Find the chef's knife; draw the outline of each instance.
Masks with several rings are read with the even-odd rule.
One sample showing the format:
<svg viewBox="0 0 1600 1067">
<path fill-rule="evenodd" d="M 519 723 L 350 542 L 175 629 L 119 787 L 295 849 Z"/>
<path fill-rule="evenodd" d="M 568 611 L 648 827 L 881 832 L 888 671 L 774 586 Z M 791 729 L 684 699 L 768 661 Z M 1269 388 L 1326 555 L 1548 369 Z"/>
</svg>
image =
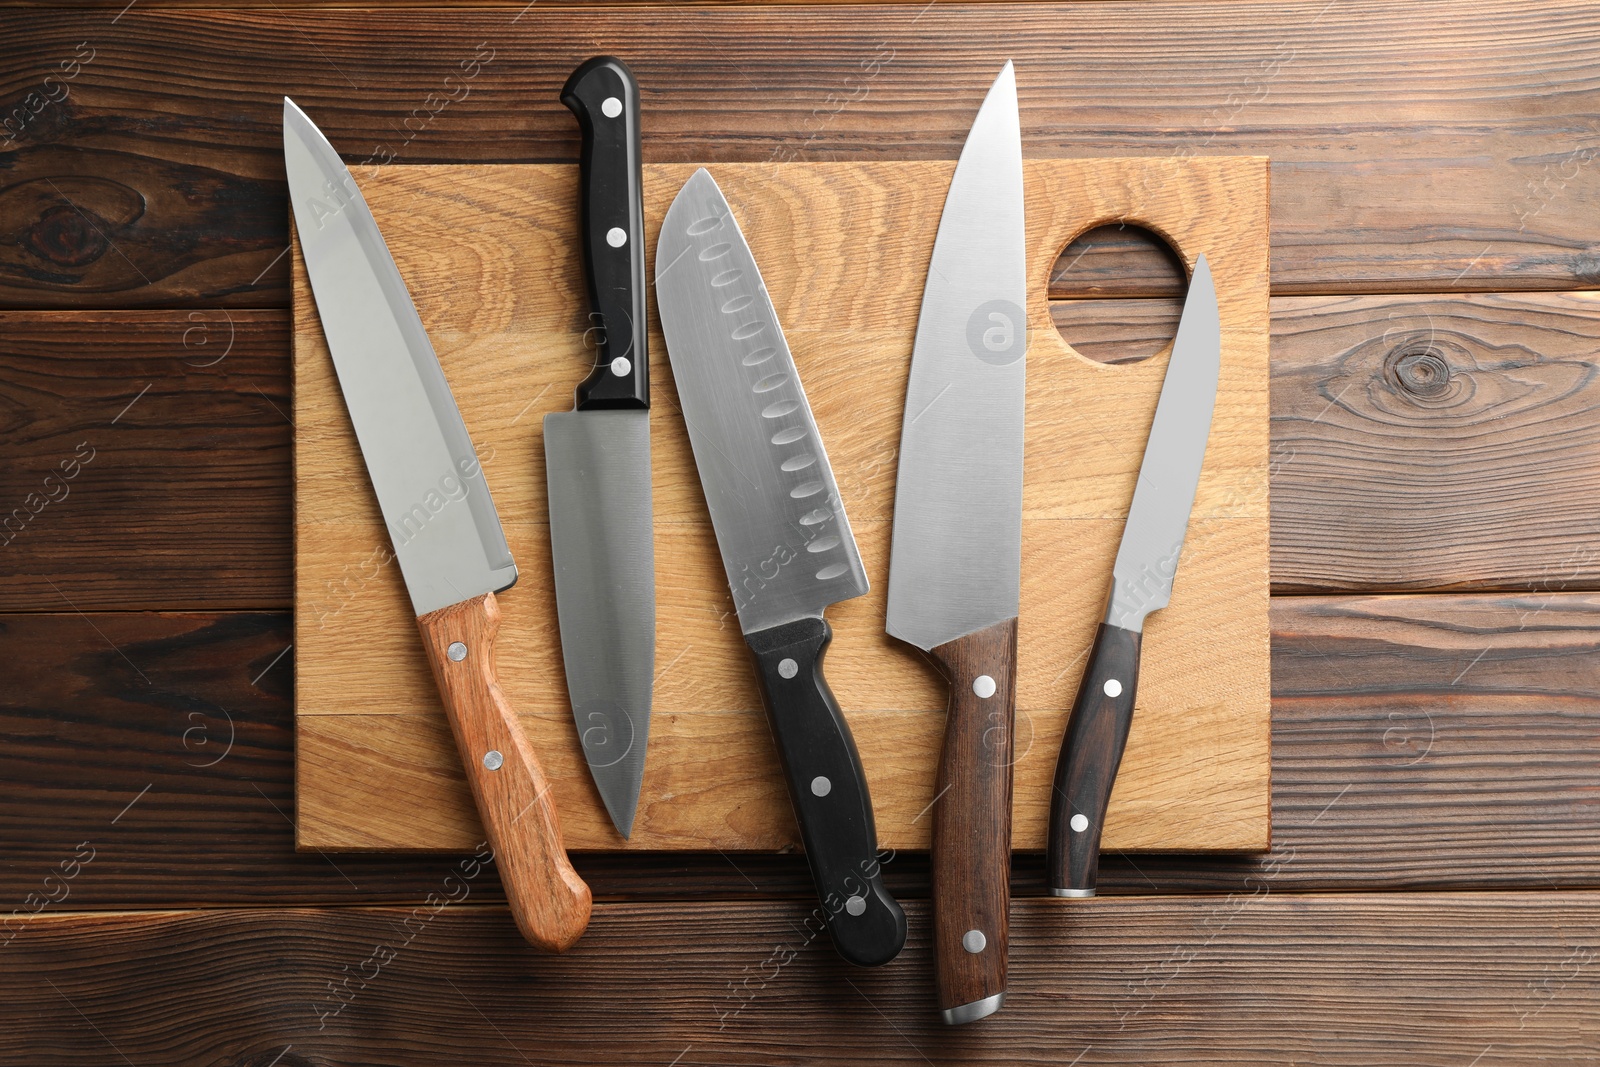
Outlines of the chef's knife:
<svg viewBox="0 0 1600 1067">
<path fill-rule="evenodd" d="M 568 862 L 547 780 L 495 678 L 493 644 L 500 617 L 495 594 L 513 585 L 517 572 L 473 446 L 412 300 L 355 181 L 321 131 L 287 96 L 284 101 L 284 151 L 291 203 L 311 286 L 349 416 L 414 609 L 425 649 L 519 929 L 538 948 L 562 952 L 582 934 L 590 916 L 591 893 Z"/>
<path fill-rule="evenodd" d="M 980 1019 L 1001 1008 L 1006 986 L 1015 657 L 1020 575 L 1026 328 L 1024 201 L 1019 117 L 1013 67 L 1008 61 L 990 89 L 962 150 L 938 228 L 916 331 L 902 430 L 888 596 L 887 632 L 926 651 L 950 681 L 950 702 L 933 803 L 932 888 L 938 1005 L 945 1023 L 958 1024 Z"/>
<path fill-rule="evenodd" d="M 828 605 L 867 593 L 868 583 L 820 436 L 762 277 L 736 220 L 715 181 L 702 168 L 684 184 L 663 221 L 656 251 L 656 297 L 665 340 L 697 467 L 744 637 L 755 659 L 760 687 L 817 892 L 839 954 L 858 966 L 883 964 L 899 953 L 907 933 L 904 914 L 881 881 L 872 806 L 852 734 L 822 673 L 822 656 L 832 634 L 822 614 Z"/>
<path fill-rule="evenodd" d="M 655 597 L 650 462 L 647 333 L 638 88 L 628 68 L 618 59 L 600 55 L 574 70 L 560 96 L 581 126 L 581 231 L 591 310 L 589 331 L 595 356 L 589 376 L 577 387 L 575 410 L 545 416 L 544 435 L 553 572 L 568 694 L 585 759 L 614 826 L 625 838 L 631 835 L 643 774 L 650 716 L 655 642 Z"/>
<path fill-rule="evenodd" d="M 1072 709 L 1055 774 L 1048 841 L 1047 869 L 1052 894 L 1065 897 L 1094 896 L 1103 819 L 1134 711 L 1142 631 L 1146 615 L 1168 605 L 1193 505 L 1209 435 L 1220 372 L 1220 323 L 1216 294 L 1208 263 L 1202 254 L 1197 260 L 1139 472 L 1138 480 L 1116 559 L 1107 615 L 1098 629 Z"/>
</svg>

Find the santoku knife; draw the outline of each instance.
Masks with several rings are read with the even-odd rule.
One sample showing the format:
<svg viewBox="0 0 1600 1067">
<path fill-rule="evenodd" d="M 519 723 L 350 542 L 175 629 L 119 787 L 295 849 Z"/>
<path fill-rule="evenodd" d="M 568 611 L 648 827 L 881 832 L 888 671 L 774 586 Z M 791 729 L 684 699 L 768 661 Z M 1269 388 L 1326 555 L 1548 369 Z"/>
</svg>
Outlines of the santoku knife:
<svg viewBox="0 0 1600 1067">
<path fill-rule="evenodd" d="M 476 454 L 423 325 L 362 195 L 331 144 L 287 96 L 284 101 L 284 151 L 291 203 L 311 286 L 345 403 L 417 618 L 421 636 L 517 924 L 526 939 L 543 950 L 563 951 L 583 933 L 591 911 L 591 893 L 568 862 L 547 780 L 495 678 L 493 643 L 500 619 L 495 594 L 511 586 L 518 576 Z"/>
<path fill-rule="evenodd" d="M 1024 200 L 1019 116 L 1013 67 L 1008 61 L 990 89 L 962 150 L 938 228 L 917 326 L 902 426 L 888 598 L 887 632 L 926 651 L 950 681 L 950 696 L 944 746 L 933 795 L 932 891 L 938 1008 L 947 1024 L 978 1020 L 1000 1009 L 1006 990 L 1013 718 L 1020 571 L 1026 331 Z"/>
<path fill-rule="evenodd" d="M 852 735 L 822 673 L 822 658 L 832 634 L 822 614 L 828 605 L 866 593 L 869 587 L 820 435 L 756 262 L 715 180 L 702 168 L 684 184 L 662 223 L 656 254 L 656 295 L 665 341 L 701 481 L 743 634 L 756 662 L 758 680 L 822 909 L 840 955 L 859 966 L 883 964 L 899 953 L 907 933 L 904 913 L 882 884 L 871 801 Z"/>
<path fill-rule="evenodd" d="M 655 642 L 655 594 L 650 466 L 648 358 L 638 88 L 626 64 L 601 55 L 575 69 L 560 95 L 581 126 L 581 231 L 591 310 L 589 331 L 595 355 L 590 375 L 577 387 L 575 410 L 545 416 L 544 435 L 553 572 L 568 693 L 585 760 L 614 825 L 625 838 L 631 835 L 643 776 L 650 718 Z"/>
<path fill-rule="evenodd" d="M 1168 605 L 1203 465 L 1220 375 L 1221 341 L 1217 298 L 1208 262 L 1202 254 L 1195 264 L 1115 563 L 1108 612 L 1098 630 L 1076 695 L 1055 773 L 1049 829 L 1047 867 L 1052 894 L 1067 897 L 1094 896 L 1104 816 L 1134 711 L 1142 631 L 1146 615 Z"/>
</svg>

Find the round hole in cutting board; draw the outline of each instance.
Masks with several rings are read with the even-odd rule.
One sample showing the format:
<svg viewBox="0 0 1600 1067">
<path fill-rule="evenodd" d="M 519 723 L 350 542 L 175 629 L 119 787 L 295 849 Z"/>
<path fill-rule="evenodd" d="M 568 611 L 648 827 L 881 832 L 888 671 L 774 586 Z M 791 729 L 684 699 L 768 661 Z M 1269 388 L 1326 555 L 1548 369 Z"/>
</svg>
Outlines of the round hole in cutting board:
<svg viewBox="0 0 1600 1067">
<path fill-rule="evenodd" d="M 1059 334 L 1083 357 L 1106 364 L 1131 364 L 1147 359 L 1169 346 L 1175 336 L 1187 287 L 1187 272 L 1177 252 L 1160 234 L 1131 223 L 1111 223 L 1086 231 L 1065 248 L 1052 268 L 1050 281 L 1051 313 Z"/>
</svg>

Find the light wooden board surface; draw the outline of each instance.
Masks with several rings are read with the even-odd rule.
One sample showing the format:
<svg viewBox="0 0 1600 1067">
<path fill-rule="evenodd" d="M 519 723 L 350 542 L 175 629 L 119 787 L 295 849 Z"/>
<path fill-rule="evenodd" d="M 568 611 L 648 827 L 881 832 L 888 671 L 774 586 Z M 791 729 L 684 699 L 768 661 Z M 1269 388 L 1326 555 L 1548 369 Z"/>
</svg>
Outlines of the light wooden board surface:
<svg viewBox="0 0 1600 1067">
<path fill-rule="evenodd" d="M 1029 160 L 1026 169 L 1031 289 L 1014 847 L 1043 848 L 1051 774 L 1088 643 L 1102 612 L 1110 569 L 1170 351 L 1131 366 L 1101 366 L 1074 353 L 1051 325 L 1045 283 L 1059 252 L 1080 232 L 1111 219 L 1133 219 L 1167 236 L 1188 264 L 1204 251 L 1216 276 L 1223 326 L 1223 371 L 1203 476 L 1171 606 L 1149 620 L 1135 721 L 1107 820 L 1108 850 L 1251 851 L 1269 847 L 1267 164 L 1264 158 Z M 541 433 L 543 415 L 565 409 L 590 360 L 578 246 L 575 167 L 547 165 L 390 167 L 355 171 L 435 345 L 486 472 L 521 578 L 500 600 L 499 677 L 551 776 L 571 849 L 781 849 L 795 846 L 796 830 L 711 532 L 652 305 L 653 463 L 658 596 L 657 677 L 647 770 L 633 840 L 615 834 L 587 774 L 565 696 L 550 572 Z M 855 529 L 873 592 L 828 610 L 835 633 L 826 671 L 861 750 L 884 848 L 927 848 L 945 688 L 920 653 L 882 633 L 901 406 L 924 274 L 953 164 L 944 162 L 725 164 L 711 167 L 751 243 L 790 343 Z M 328 850 L 456 850 L 482 839 L 396 566 L 336 384 L 297 248 L 294 285 L 297 828 L 300 847 Z M 661 218 L 692 164 L 646 166 L 646 237 L 652 249 Z"/>
</svg>

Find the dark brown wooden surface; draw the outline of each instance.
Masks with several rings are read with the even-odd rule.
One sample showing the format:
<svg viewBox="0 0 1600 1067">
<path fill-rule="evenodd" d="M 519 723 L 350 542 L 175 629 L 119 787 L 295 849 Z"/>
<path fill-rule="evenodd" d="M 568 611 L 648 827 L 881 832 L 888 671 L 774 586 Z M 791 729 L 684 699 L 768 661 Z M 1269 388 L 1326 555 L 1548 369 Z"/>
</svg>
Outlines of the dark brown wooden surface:
<svg viewBox="0 0 1600 1067">
<path fill-rule="evenodd" d="M 479 876 L 417 908 L 192 912 L 42 917 L 5 947 L 0 992 L 12 1020 L 0 1033 L 0 1059 L 7 1063 L 292 1065 L 453 1064 L 509 1065 L 590 1063 L 799 1065 L 829 1062 L 904 1064 L 1305 1064 L 1458 1067 L 1474 1063 L 1592 1064 L 1600 988 L 1593 934 L 1600 906 L 1591 893 L 1300 896 L 1261 889 L 1231 896 L 1017 901 L 1013 911 L 1013 988 L 1003 1011 L 970 1027 L 942 1028 L 932 1010 L 926 902 L 908 907 L 912 934 L 903 956 L 882 969 L 853 970 L 806 930 L 807 905 L 791 902 L 600 905 L 586 938 L 566 956 L 540 956 L 519 940 L 505 910 L 475 905 Z"/>
<path fill-rule="evenodd" d="M 0 303 L 19 307 L 148 306 L 197 302 L 283 307 L 287 301 L 279 130 L 282 93 L 291 93 L 352 162 L 561 161 L 576 158 L 577 130 L 555 96 L 567 72 L 601 46 L 627 57 L 641 84 L 647 161 L 955 157 L 972 109 L 1005 57 L 1017 62 L 1026 150 L 1038 155 L 1269 154 L 1273 157 L 1274 289 L 1280 293 L 1577 288 L 1600 279 L 1600 146 L 1588 114 L 1600 68 L 1600 26 L 1583 0 L 1504 0 L 1463 10 L 1368 1 L 1209 2 L 762 7 L 456 7 L 379 19 L 360 9 L 161 10 L 7 8 L 0 99 L 14 107 L 40 88 L 64 99 L 28 113 L 8 161 L 0 228 L 13 236 L 0 259 Z M 94 57 L 66 83 L 60 67 L 85 42 Z"/>
<path fill-rule="evenodd" d="M 89 1064 L 604 1063 L 901 1062 L 1493 1064 L 1600 1060 L 1594 931 L 1600 881 L 1600 479 L 1600 298 L 1600 253 L 1600 21 L 1585 0 L 1509 0 L 1434 7 L 1356 0 L 890 5 L 440 5 L 395 12 L 318 4 L 0 3 L 0 199 L 0 519 L 0 761 L 0 1064 Z M 806 935 L 811 884 L 799 855 L 580 855 L 575 864 L 602 904 L 570 957 L 538 958 L 517 937 L 492 870 L 471 857 L 294 854 L 286 222 L 277 122 L 284 92 L 302 102 L 352 163 L 575 160 L 578 136 L 555 93 L 575 62 L 601 49 L 626 56 L 642 82 L 647 160 L 954 158 L 981 90 L 1006 56 L 1018 62 L 1026 150 L 1034 155 L 1271 154 L 1273 161 L 1273 580 L 1274 602 L 1274 852 L 1262 857 L 1105 856 L 1093 902 L 1043 899 L 1043 856 L 1014 858 L 1009 1004 L 995 1019 L 953 1032 L 934 1021 L 926 855 L 895 856 L 883 874 L 913 918 L 908 952 L 887 969 L 859 973 Z M 1139 230 L 1111 225 L 1063 252 L 1050 281 L 1059 329 L 1089 357 L 1113 362 L 1154 354 L 1174 332 L 1184 282 L 1169 254 Z"/>
</svg>

